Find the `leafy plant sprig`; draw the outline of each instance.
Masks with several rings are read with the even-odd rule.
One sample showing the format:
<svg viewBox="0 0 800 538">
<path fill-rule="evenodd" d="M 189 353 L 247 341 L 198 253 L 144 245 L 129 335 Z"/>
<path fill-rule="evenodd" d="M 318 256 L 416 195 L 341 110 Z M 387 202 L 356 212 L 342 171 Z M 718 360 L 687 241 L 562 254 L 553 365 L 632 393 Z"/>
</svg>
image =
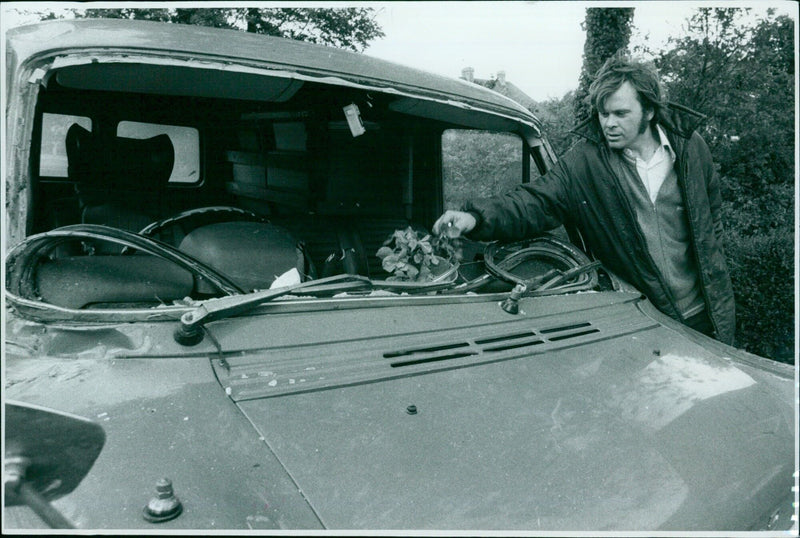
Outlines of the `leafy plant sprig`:
<svg viewBox="0 0 800 538">
<path fill-rule="evenodd" d="M 457 258 L 457 247 L 452 244 L 452 240 L 445 236 L 433 238 L 429 235 L 415 230 L 410 226 L 404 229 L 395 230 L 383 244 L 376 254 L 382 261 L 382 268 L 393 275 L 387 280 L 422 281 L 431 281 L 434 277 L 434 267 L 440 264 L 441 257 L 454 262 Z"/>
</svg>

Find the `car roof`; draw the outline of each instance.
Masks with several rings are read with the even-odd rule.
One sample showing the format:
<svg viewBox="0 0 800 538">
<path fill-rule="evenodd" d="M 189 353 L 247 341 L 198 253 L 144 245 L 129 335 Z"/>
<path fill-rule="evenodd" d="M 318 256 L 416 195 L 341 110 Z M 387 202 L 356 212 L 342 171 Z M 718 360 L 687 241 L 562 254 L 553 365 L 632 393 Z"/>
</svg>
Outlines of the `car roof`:
<svg viewBox="0 0 800 538">
<path fill-rule="evenodd" d="M 528 109 L 507 97 L 482 86 L 459 79 L 450 78 L 355 52 L 300 41 L 233 30 L 190 25 L 117 19 L 71 19 L 44 22 L 10 29 L 7 34 L 8 48 L 17 66 L 37 57 L 57 55 L 68 50 L 103 51 L 127 50 L 147 54 L 192 55 L 284 71 L 317 78 L 324 77 L 328 83 L 336 84 L 337 80 L 360 86 L 398 90 L 408 95 L 440 101 L 453 101 L 519 121 L 539 134 L 541 123 Z"/>
</svg>

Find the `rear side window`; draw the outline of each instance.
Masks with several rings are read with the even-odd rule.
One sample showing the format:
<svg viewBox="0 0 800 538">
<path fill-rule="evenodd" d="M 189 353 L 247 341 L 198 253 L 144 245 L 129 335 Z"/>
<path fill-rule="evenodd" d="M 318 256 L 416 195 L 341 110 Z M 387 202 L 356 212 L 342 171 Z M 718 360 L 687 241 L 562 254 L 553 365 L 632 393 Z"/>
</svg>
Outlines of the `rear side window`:
<svg viewBox="0 0 800 538">
<path fill-rule="evenodd" d="M 473 130 L 448 129 L 442 134 L 443 193 L 445 209 L 459 209 L 466 200 L 487 197 L 504 192 L 522 183 L 522 139 L 515 134 Z"/>
<path fill-rule="evenodd" d="M 143 139 L 167 133 L 172 142 L 175 154 L 175 163 L 169 181 L 170 183 L 191 184 L 197 183 L 200 179 L 200 162 L 199 133 L 197 129 L 192 127 L 168 125 L 128 121 L 123 121 L 118 124 L 116 136 L 127 138 Z"/>
<path fill-rule="evenodd" d="M 71 125 L 76 123 L 88 130 L 92 131 L 92 121 L 89 117 L 49 113 L 44 113 L 42 119 L 42 127 L 41 146 L 39 166 L 39 175 L 43 177 L 68 177 L 68 164 L 65 141 L 67 131 Z"/>
</svg>

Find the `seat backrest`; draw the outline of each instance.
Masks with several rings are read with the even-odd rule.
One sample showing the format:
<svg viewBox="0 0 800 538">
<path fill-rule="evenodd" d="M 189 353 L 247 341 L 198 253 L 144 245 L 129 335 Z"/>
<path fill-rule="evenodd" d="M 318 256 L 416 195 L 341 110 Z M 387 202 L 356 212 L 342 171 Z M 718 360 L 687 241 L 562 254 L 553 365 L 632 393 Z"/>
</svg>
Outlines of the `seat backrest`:
<svg viewBox="0 0 800 538">
<path fill-rule="evenodd" d="M 68 178 L 76 183 L 81 222 L 87 224 L 100 224 L 137 232 L 150 223 L 162 217 L 161 211 L 163 191 L 171 175 L 175 158 L 173 145 L 169 135 L 163 134 L 145 139 L 135 139 L 120 137 L 103 138 L 74 123 L 67 132 L 65 141 L 68 161 Z M 118 247 L 105 242 L 98 242 L 94 247 L 97 253 L 109 253 L 118 252 Z"/>
<path fill-rule="evenodd" d="M 74 123 L 69 129 L 66 136 L 66 146 L 68 161 L 68 178 L 75 182 L 81 208 L 81 219 L 83 223 L 102 224 L 135 231 L 159 217 L 160 198 L 172 172 L 174 164 L 174 147 L 168 135 L 162 134 L 146 139 L 135 139 L 119 137 L 102 138 Z"/>
<path fill-rule="evenodd" d="M 110 194 L 122 192 L 145 192 L 160 191 L 167 183 L 171 175 L 175 159 L 174 147 L 170 138 L 166 133 L 145 139 L 137 139 L 121 137 L 112 137 L 102 138 L 77 124 L 73 124 L 68 131 L 65 139 L 68 162 L 68 177 L 78 185 L 79 192 L 87 192 L 96 191 Z"/>
</svg>

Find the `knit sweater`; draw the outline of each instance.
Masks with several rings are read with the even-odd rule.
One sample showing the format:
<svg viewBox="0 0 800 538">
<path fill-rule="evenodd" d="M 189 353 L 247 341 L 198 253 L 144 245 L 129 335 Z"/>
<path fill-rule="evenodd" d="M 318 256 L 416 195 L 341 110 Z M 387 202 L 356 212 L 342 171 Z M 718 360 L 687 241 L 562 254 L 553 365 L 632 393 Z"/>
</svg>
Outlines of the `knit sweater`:
<svg viewBox="0 0 800 538">
<path fill-rule="evenodd" d="M 635 215 L 655 264 L 673 295 L 679 312 L 687 318 L 701 311 L 704 307 L 698 279 L 697 265 L 690 245 L 690 233 L 683 203 L 677 182 L 677 175 L 672 167 L 658 190 L 654 203 L 636 169 L 636 161 L 614 151 L 611 155 L 611 163 L 621 180 L 621 187 L 632 203 Z"/>
</svg>

